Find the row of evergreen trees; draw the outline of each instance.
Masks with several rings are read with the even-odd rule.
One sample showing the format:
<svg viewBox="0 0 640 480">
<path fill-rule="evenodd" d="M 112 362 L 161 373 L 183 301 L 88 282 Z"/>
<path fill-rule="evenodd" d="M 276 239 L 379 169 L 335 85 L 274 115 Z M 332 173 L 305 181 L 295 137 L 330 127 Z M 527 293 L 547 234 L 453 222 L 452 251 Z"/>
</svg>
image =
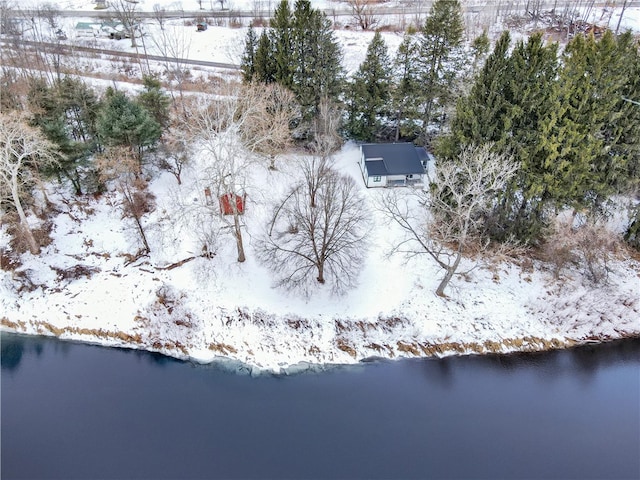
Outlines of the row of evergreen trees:
<svg viewBox="0 0 640 480">
<path fill-rule="evenodd" d="M 489 223 L 489 234 L 500 239 L 514 237 L 522 241 L 535 242 L 541 238 L 544 228 L 558 211 L 567 208 L 594 215 L 605 212 L 608 200 L 614 195 L 637 188 L 640 178 L 640 107 L 629 100 L 640 98 L 640 55 L 637 42 L 629 32 L 617 37 L 608 31 L 600 40 L 590 36 L 575 35 L 559 56 L 557 43 L 544 43 L 541 33 L 520 41 L 512 48 L 510 35 L 506 31 L 498 41 L 483 67 L 474 80 L 468 94 L 458 99 L 450 133 L 439 140 L 437 151 L 439 157 L 453 160 L 464 146 L 492 142 L 496 151 L 513 155 L 520 164 L 518 173 L 497 201 Z"/>
<path fill-rule="evenodd" d="M 381 35 L 376 33 L 367 51 L 366 58 L 352 79 L 346 79 L 341 64 L 341 53 L 331 27 L 331 23 L 322 12 L 312 9 L 309 0 L 297 0 L 292 11 L 287 0 L 281 0 L 269 25 L 258 37 L 251 26 L 248 31 L 241 66 L 244 82 L 278 83 L 293 91 L 301 105 L 303 121 L 310 121 L 318 112 L 318 107 L 324 98 L 336 104 L 344 104 L 347 114 L 345 132 L 349 137 L 364 141 L 387 139 L 417 139 L 423 142 L 427 139 L 423 126 L 442 119 L 445 109 L 455 94 L 465 59 L 463 44 L 464 24 L 459 0 L 436 0 L 421 30 L 407 32 L 395 59 L 391 61 Z M 474 45 L 488 47 L 488 39 L 484 34 Z"/>
<path fill-rule="evenodd" d="M 301 108 L 303 121 L 310 121 L 318 114 L 321 101 L 325 98 L 337 102 L 341 92 L 344 73 L 341 64 L 341 51 L 333 32 L 331 22 L 327 19 L 325 14 L 312 8 L 309 0 L 298 0 L 292 13 L 288 0 L 282 0 L 277 7 L 269 29 L 263 31 L 258 39 L 252 27 L 248 30 L 245 49 L 241 67 L 244 80 L 266 83 L 275 82 L 291 90 L 296 96 Z"/>
</svg>

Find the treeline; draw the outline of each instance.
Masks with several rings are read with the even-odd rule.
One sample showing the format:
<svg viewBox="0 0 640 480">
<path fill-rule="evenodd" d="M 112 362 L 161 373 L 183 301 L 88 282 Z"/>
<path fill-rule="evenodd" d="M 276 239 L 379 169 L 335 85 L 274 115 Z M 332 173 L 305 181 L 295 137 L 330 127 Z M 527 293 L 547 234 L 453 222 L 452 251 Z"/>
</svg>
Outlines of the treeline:
<svg viewBox="0 0 640 480">
<path fill-rule="evenodd" d="M 437 153 L 442 160 L 454 159 L 465 146 L 492 142 L 496 153 L 510 154 L 521 164 L 517 174 L 497 199 L 487 221 L 488 235 L 502 240 L 511 237 L 531 243 L 540 241 L 546 227 L 559 211 L 567 209 L 593 216 L 606 213 L 609 200 L 615 195 L 637 191 L 640 179 L 640 106 L 631 100 L 640 98 L 640 57 L 637 40 L 628 32 L 617 37 L 607 31 L 599 40 L 591 36 L 576 35 L 559 54 L 557 44 L 544 42 L 541 33 L 519 41 L 512 47 L 509 32 L 504 32 L 473 82 L 468 94 L 459 98 L 449 132 L 438 140 Z"/>
<path fill-rule="evenodd" d="M 407 32 L 395 58 L 390 59 L 381 34 L 376 33 L 367 51 L 366 59 L 352 78 L 347 78 L 341 64 L 342 56 L 331 27 L 331 23 L 322 12 L 312 9 L 309 0 L 297 0 L 292 11 L 288 0 L 282 0 L 278 5 L 268 28 L 263 29 L 259 37 L 251 26 L 248 31 L 241 66 L 244 82 L 277 83 L 292 90 L 302 108 L 302 125 L 314 116 L 323 100 L 327 100 L 345 112 L 346 116 L 342 131 L 346 137 L 364 141 L 383 140 L 416 140 L 424 144 L 429 138 L 427 125 L 442 125 L 446 119 L 446 111 L 460 89 L 460 80 L 476 65 L 489 46 L 489 41 L 485 33 L 473 42 L 473 61 L 468 63 L 463 41 L 464 23 L 459 0 L 436 0 L 424 24 L 418 29 L 412 28 Z"/>
<path fill-rule="evenodd" d="M 407 31 L 395 57 L 391 58 L 381 34 L 376 33 L 368 48 L 365 59 L 351 79 L 344 76 L 329 24 L 320 12 L 311 13 L 308 0 L 298 0 L 292 12 L 286 0 L 280 2 L 273 22 L 258 35 L 249 28 L 242 65 L 244 82 L 278 83 L 291 89 L 306 113 L 311 116 L 324 95 L 343 113 L 342 135 L 360 141 L 410 141 L 431 146 L 442 161 L 454 161 L 467 146 L 492 144 L 496 154 L 508 154 L 521 164 L 517 173 L 497 200 L 485 223 L 488 238 L 538 244 L 556 214 L 566 208 L 593 216 L 606 214 L 609 200 L 615 195 L 632 193 L 640 183 L 640 56 L 637 41 L 630 32 L 615 36 L 610 30 L 597 39 L 594 35 L 575 35 L 562 50 L 556 42 L 545 42 L 541 32 L 513 44 L 509 32 L 504 32 L 489 55 L 490 43 L 485 32 L 466 46 L 463 41 L 464 23 L 458 0 L 436 0 L 423 26 Z M 640 242 L 640 210 L 636 209 L 635 218 L 626 234 L 628 241 L 637 246 Z"/>
<path fill-rule="evenodd" d="M 44 78 L 30 77 L 27 82 L 26 96 L 22 97 L 3 95 L 1 109 L 5 115 L 20 111 L 27 123 L 40 129 L 57 153 L 55 162 L 42 172 L 70 182 L 77 195 L 99 192 L 104 188 L 104 178 L 100 178 L 99 164 L 93 159 L 97 153 L 102 156 L 115 148 L 123 158 L 130 158 L 140 168 L 146 151 L 156 146 L 168 122 L 171 101 L 158 80 L 151 77 L 145 77 L 143 90 L 133 98 L 124 92 L 109 87 L 100 97 L 96 90 L 78 78 L 66 77 L 48 83 Z"/>
</svg>

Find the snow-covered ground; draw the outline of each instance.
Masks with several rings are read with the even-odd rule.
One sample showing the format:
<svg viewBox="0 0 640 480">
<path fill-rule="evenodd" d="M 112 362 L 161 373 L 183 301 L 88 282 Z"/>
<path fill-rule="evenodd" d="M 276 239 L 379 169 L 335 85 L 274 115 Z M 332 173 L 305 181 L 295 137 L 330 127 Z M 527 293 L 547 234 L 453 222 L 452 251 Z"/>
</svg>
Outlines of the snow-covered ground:
<svg viewBox="0 0 640 480">
<path fill-rule="evenodd" d="M 277 370 L 303 363 L 352 363 L 372 356 L 389 357 L 542 349 L 598 339 L 608 339 L 640 334 L 640 264 L 622 253 L 613 264 L 607 285 L 591 287 L 577 271 L 568 271 L 561 283 L 536 262 L 495 261 L 453 281 L 448 299 L 433 294 L 443 272 L 426 256 L 410 258 L 386 255 L 401 234 L 374 208 L 379 190 L 365 188 L 357 165 L 359 150 L 354 144 L 347 144 L 336 157 L 336 167 L 355 178 L 368 200 L 361 207 L 368 210 L 374 223 L 366 262 L 359 273 L 359 286 L 341 296 L 334 296 L 325 288 L 319 288 L 309 299 L 274 287 L 269 272 L 255 260 L 256 239 L 264 232 L 268 199 L 273 197 L 274 185 L 286 185 L 294 170 L 295 158 L 280 158 L 278 172 L 256 164 L 248 192 L 249 206 L 245 219 L 246 263 L 237 264 L 233 238 L 225 236 L 220 252 L 212 259 L 201 258 L 199 245 L 181 227 L 177 195 L 197 203 L 202 198 L 193 188 L 198 159 L 187 172 L 182 186 L 169 174 L 161 174 L 150 183 L 159 205 L 145 220 L 153 253 L 130 264 L 128 255 L 137 252 L 139 245 L 134 225 L 122 217 L 117 192 L 110 192 L 98 199 L 91 197 L 76 198 L 61 189 L 49 193 L 59 212 L 54 218 L 53 241 L 37 258 L 26 253 L 17 274 L 0 271 L 0 317 L 3 328 L 117 346 L 147 349 L 206 363 L 225 356 L 261 369 Z M 78 278 L 65 279 L 61 272 L 80 266 L 86 267 Z M 164 268 L 193 255 L 198 257 L 173 269 Z M 26 276 L 34 286 L 20 289 Z"/>
<path fill-rule="evenodd" d="M 140 248 L 131 220 L 122 218 L 119 195 L 113 190 L 100 197 L 77 198 L 53 185 L 49 195 L 59 212 L 53 219 L 52 242 L 38 258 L 25 253 L 18 272 L 0 271 L 0 318 L 4 329 L 118 346 L 147 349 L 204 362 L 227 356 L 258 368 L 276 370 L 302 363 L 350 363 L 374 356 L 389 357 L 541 349 L 594 340 L 640 335 L 640 263 L 622 251 L 612 263 L 607 285 L 591 286 L 576 270 L 568 270 L 560 283 L 540 263 L 528 259 L 496 261 L 452 282 L 447 299 L 433 294 L 443 272 L 426 255 L 412 258 L 386 255 L 401 234 L 374 208 L 379 191 L 365 189 L 357 166 L 358 148 L 348 143 L 336 157 L 337 167 L 355 179 L 368 201 L 361 207 L 367 209 L 375 226 L 357 288 L 337 297 L 321 288 L 308 299 L 273 287 L 269 272 L 255 260 L 255 244 L 265 226 L 268 200 L 273 198 L 273 185 L 286 185 L 294 159 L 280 159 L 278 172 L 256 165 L 245 219 L 246 263 L 235 263 L 234 243 L 229 236 L 214 259 L 200 258 L 201 248 L 186 231 L 177 229 L 181 212 L 176 207 L 176 197 L 202 201 L 201 195 L 193 187 L 193 173 L 198 170 L 196 158 L 181 188 L 170 174 L 155 175 L 150 186 L 157 198 L 157 209 L 144 219 L 150 238 L 152 254 L 129 264 L 129 256 Z M 187 58 L 238 63 L 246 30 L 212 26 L 203 33 L 175 22 L 171 27 L 187 35 Z M 345 56 L 345 68 L 351 72 L 358 67 L 373 33 L 350 30 L 336 30 Z M 627 9 L 622 26 L 640 30 L 640 9 Z M 89 10 L 86 0 L 72 0 L 58 4 L 59 8 Z M 401 40 L 400 34 L 385 32 L 385 39 L 392 56 Z M 108 62 L 81 58 L 88 70 L 109 69 Z M 100 40 L 110 48 L 130 49 L 128 41 Z M 141 10 L 152 10 L 154 0 L 140 1 Z M 64 272 L 77 267 L 77 278 L 65 278 Z M 173 269 L 168 266 L 195 255 L 194 259 Z M 8 243 L 7 235 L 0 229 L 0 247 Z M 158 27 L 150 24 L 146 28 L 156 35 Z M 610 24 L 618 23 L 614 11 Z"/>
</svg>

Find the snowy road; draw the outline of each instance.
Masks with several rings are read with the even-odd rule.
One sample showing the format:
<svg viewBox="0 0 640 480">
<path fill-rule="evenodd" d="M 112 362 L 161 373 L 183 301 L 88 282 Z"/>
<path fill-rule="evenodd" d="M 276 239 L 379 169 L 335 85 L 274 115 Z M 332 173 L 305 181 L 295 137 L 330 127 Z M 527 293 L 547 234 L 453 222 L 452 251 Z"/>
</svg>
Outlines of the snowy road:
<svg viewBox="0 0 640 480">
<path fill-rule="evenodd" d="M 101 55 L 106 55 L 114 57 L 124 57 L 139 60 L 147 60 L 184 65 L 190 65 L 237 70 L 241 67 L 238 65 L 227 63 L 180 58 L 180 59 L 156 55 L 146 55 L 142 53 L 132 53 L 116 50 L 108 50 L 104 49 L 58 43 L 38 42 L 34 41 L 20 40 L 19 46 L 28 46 L 49 51 L 55 53 L 69 55 L 79 52 L 91 53 Z M 0 43 L 3 49 L 11 48 L 14 44 L 8 41 L 2 40 Z"/>
</svg>

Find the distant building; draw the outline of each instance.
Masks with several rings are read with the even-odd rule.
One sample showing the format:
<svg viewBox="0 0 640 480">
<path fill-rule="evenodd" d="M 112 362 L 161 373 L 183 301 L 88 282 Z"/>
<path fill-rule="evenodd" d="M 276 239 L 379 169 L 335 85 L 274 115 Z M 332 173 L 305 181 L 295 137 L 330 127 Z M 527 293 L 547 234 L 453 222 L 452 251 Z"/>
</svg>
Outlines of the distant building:
<svg viewBox="0 0 640 480">
<path fill-rule="evenodd" d="M 99 28 L 99 25 L 89 22 L 78 22 L 75 27 L 75 36 L 78 38 L 93 38 L 96 36 L 96 32 Z"/>
</svg>

